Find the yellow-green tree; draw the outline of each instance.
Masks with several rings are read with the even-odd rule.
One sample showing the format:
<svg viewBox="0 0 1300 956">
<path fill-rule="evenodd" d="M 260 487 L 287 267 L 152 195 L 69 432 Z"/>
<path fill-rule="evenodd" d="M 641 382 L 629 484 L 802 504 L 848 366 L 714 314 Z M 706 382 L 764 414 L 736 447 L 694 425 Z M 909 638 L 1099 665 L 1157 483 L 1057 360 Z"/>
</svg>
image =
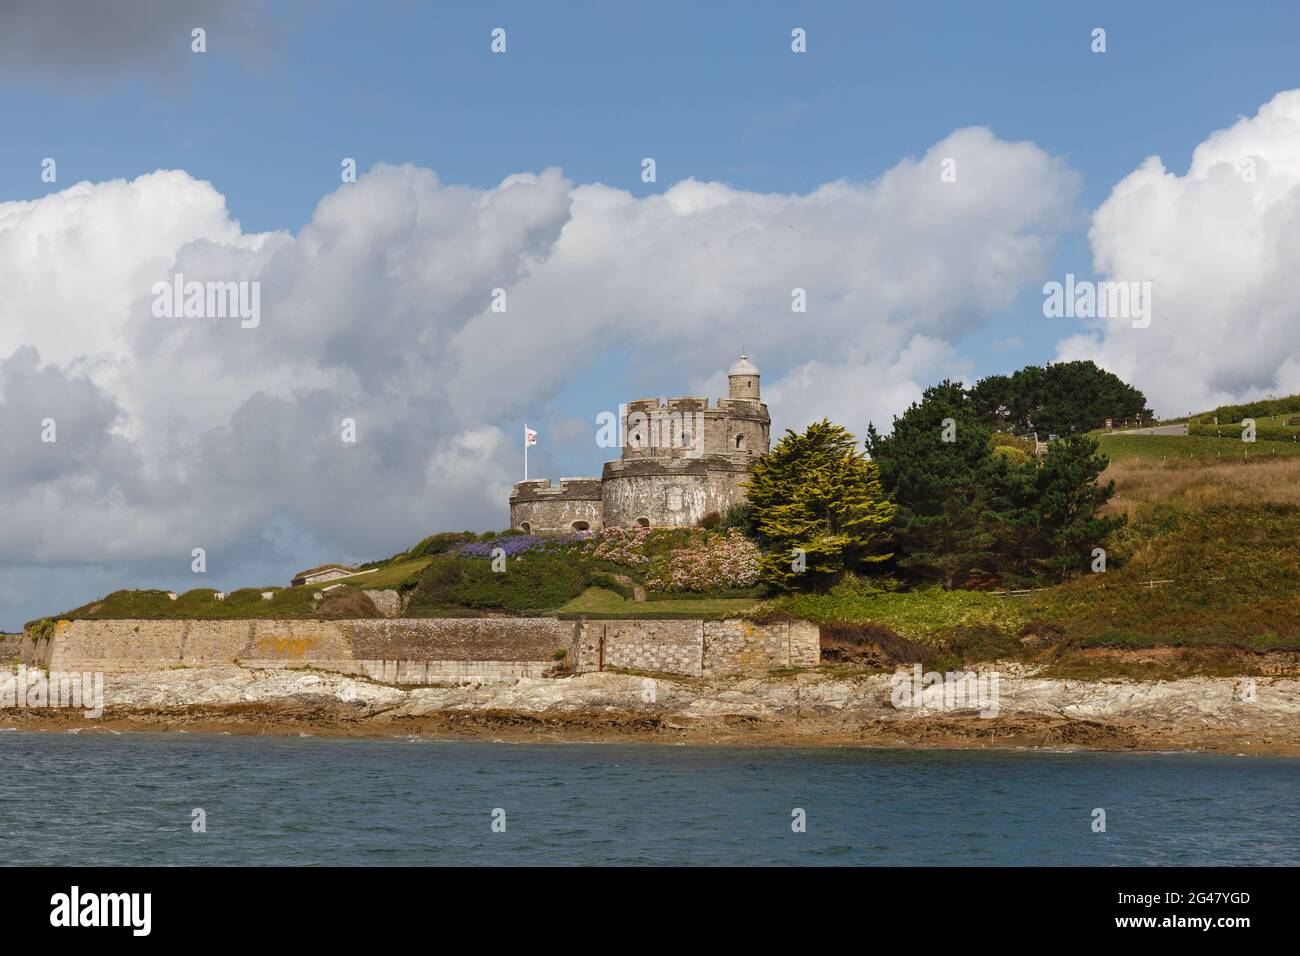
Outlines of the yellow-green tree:
<svg viewBox="0 0 1300 956">
<path fill-rule="evenodd" d="M 867 570 L 892 558 L 890 528 L 895 509 L 881 485 L 877 467 L 858 450 L 855 438 L 845 429 L 824 419 L 799 434 L 789 430 L 772 451 L 756 463 L 746 489 L 753 509 L 753 524 L 763 550 L 760 567 L 763 580 L 782 589 L 806 589 L 829 584 L 846 572 Z"/>
</svg>

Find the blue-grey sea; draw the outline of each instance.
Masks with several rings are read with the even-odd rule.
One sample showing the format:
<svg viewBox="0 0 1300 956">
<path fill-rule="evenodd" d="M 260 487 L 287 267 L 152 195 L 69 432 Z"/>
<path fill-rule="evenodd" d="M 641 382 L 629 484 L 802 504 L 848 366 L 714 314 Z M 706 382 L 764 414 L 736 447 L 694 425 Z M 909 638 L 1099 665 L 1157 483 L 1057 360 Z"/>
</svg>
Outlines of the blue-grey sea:
<svg viewBox="0 0 1300 956">
<path fill-rule="evenodd" d="M 513 865 L 517 864 L 1094 865 L 1300 865 L 1300 760 L 1167 753 L 1002 752 L 686 747 L 645 744 L 519 744 L 421 739 L 341 739 L 172 734 L 85 734 L 0 732 L 0 863 L 30 865 Z M 1094 832 L 1097 808 L 1105 811 L 1105 832 Z M 806 832 L 795 832 L 796 809 L 804 812 Z M 199 809 L 207 832 L 194 832 Z"/>
</svg>

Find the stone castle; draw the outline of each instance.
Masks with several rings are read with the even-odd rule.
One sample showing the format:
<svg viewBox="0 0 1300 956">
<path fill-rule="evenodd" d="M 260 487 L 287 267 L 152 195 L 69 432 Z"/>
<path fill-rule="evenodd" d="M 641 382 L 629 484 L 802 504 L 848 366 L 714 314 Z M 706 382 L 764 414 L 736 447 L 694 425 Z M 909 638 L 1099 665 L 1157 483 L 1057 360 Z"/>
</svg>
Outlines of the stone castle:
<svg viewBox="0 0 1300 956">
<path fill-rule="evenodd" d="M 546 478 L 515 483 L 510 498 L 510 526 L 532 533 L 596 530 L 606 527 L 681 527 L 697 525 L 707 514 L 723 515 L 730 506 L 745 501 L 743 484 L 753 463 L 770 449 L 770 415 L 760 399 L 759 369 L 744 354 L 729 371 L 729 396 L 710 407 L 707 397 L 635 400 L 620 410 L 617 441 L 622 458 L 605 463 L 601 478 L 562 478 L 556 487 Z"/>
</svg>

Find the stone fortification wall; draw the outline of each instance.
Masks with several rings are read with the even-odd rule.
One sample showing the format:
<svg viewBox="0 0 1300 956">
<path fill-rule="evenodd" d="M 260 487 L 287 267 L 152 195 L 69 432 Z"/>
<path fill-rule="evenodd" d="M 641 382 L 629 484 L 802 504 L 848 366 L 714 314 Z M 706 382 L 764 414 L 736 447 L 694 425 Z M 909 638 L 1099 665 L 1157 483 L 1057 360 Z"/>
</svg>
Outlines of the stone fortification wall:
<svg viewBox="0 0 1300 956">
<path fill-rule="evenodd" d="M 600 478 L 570 478 L 561 480 L 558 486 L 553 486 L 547 478 L 515 483 L 509 502 L 511 527 L 525 529 L 531 533 L 552 533 L 579 530 L 599 530 L 602 526 L 602 492 Z"/>
<path fill-rule="evenodd" d="M 49 641 L 25 641 L 20 653 L 23 663 L 66 673 L 96 671 L 105 673 L 238 664 L 258 668 L 312 667 L 403 684 L 541 676 L 563 660 L 576 671 L 629 670 L 709 677 L 763 673 L 774 668 L 813 666 L 820 662 L 819 628 L 804 621 L 758 624 L 747 621 L 656 620 L 564 621 L 554 618 L 441 618 L 337 621 L 265 620 L 160 620 L 60 621 Z"/>
</svg>

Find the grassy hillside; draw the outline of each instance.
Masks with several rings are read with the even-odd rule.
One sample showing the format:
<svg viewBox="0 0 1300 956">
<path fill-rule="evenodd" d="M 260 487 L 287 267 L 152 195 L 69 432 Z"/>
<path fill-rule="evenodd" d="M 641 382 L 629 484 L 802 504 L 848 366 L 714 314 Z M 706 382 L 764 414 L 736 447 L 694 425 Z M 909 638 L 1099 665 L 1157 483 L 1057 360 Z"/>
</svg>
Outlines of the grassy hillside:
<svg viewBox="0 0 1300 956">
<path fill-rule="evenodd" d="M 1300 442 L 1259 439 L 1254 444 L 1240 441 L 1240 432 L 1223 429 L 1225 437 L 1198 435 L 1179 436 L 1161 435 L 1096 435 L 1103 453 L 1114 463 L 1132 459 L 1185 459 L 1204 464 L 1222 461 L 1235 462 L 1300 456 Z"/>
<path fill-rule="evenodd" d="M 72 610 L 27 625 L 36 634 L 50 633 L 56 619 L 226 619 L 255 618 L 324 619 L 377 617 L 379 612 L 363 590 L 392 589 L 404 596 L 407 616 L 424 617 L 492 614 L 672 617 L 718 616 L 740 612 L 756 603 L 755 594 L 723 581 L 738 553 L 756 550 L 734 532 L 684 530 L 612 531 L 606 535 L 573 535 L 545 538 L 509 532 L 474 535 L 468 532 L 433 534 L 408 551 L 360 567 L 357 574 L 320 585 L 239 590 L 218 601 L 212 589 L 194 589 L 173 600 L 162 590 L 122 590 Z M 675 590 L 674 571 L 684 559 L 691 571 L 690 591 Z M 652 600 L 641 602 L 628 600 L 636 587 L 650 592 Z M 492 557 L 497 548 L 507 556 L 502 571 L 494 570 Z"/>
<path fill-rule="evenodd" d="M 597 539 L 575 535 L 557 540 L 512 534 L 475 536 L 467 532 L 435 534 L 403 553 L 362 566 L 369 572 L 339 581 L 319 600 L 320 587 L 240 590 L 217 602 L 211 589 L 194 589 L 172 600 L 162 591 L 120 591 L 60 616 L 92 618 L 368 617 L 379 614 L 360 590 L 394 588 L 407 597 L 410 616 L 476 615 L 485 613 L 663 617 L 792 616 L 818 621 L 847 646 L 870 640 L 936 665 L 1003 657 L 1049 660 L 1066 669 L 1110 652 L 1175 650 L 1253 655 L 1276 650 L 1300 650 L 1300 441 L 1241 442 L 1237 431 L 1233 437 L 1100 435 L 1101 446 L 1112 462 L 1101 480 L 1117 484 L 1108 512 L 1127 515 L 1128 523 L 1110 543 L 1105 573 L 1088 573 L 1056 587 L 1018 595 L 933 589 L 906 590 L 878 579 L 845 582 L 826 594 L 793 594 L 765 600 L 733 583 L 703 579 L 697 592 L 664 591 L 676 561 L 686 555 L 692 574 L 712 575 L 710 559 L 735 549 L 723 531 L 612 532 Z M 505 573 L 494 572 L 489 555 L 499 546 L 509 554 Z M 637 587 L 650 591 L 644 603 L 629 600 Z"/>
<path fill-rule="evenodd" d="M 797 615 L 828 625 L 846 624 L 857 627 L 861 640 L 902 638 L 930 667 L 1002 657 L 1055 661 L 1064 673 L 1096 677 L 1114 666 L 1083 668 L 1080 662 L 1114 650 L 1182 649 L 1219 655 L 1198 660 L 1196 673 L 1222 666 L 1226 672 L 1239 672 L 1252 655 L 1275 650 L 1300 651 L 1300 456 L 1253 457 L 1249 463 L 1160 453 L 1169 443 L 1196 439 L 1133 435 L 1133 442 L 1149 442 L 1152 454 L 1139 455 L 1140 447 L 1109 467 L 1102 480 L 1115 480 L 1118 492 L 1107 508 L 1128 515 L 1129 522 L 1112 543 L 1105 573 L 1087 573 L 1065 584 L 1021 595 L 933 590 L 891 591 L 867 582 L 849 582 L 824 595 L 789 595 L 767 602 L 754 611 L 759 617 Z"/>
</svg>

